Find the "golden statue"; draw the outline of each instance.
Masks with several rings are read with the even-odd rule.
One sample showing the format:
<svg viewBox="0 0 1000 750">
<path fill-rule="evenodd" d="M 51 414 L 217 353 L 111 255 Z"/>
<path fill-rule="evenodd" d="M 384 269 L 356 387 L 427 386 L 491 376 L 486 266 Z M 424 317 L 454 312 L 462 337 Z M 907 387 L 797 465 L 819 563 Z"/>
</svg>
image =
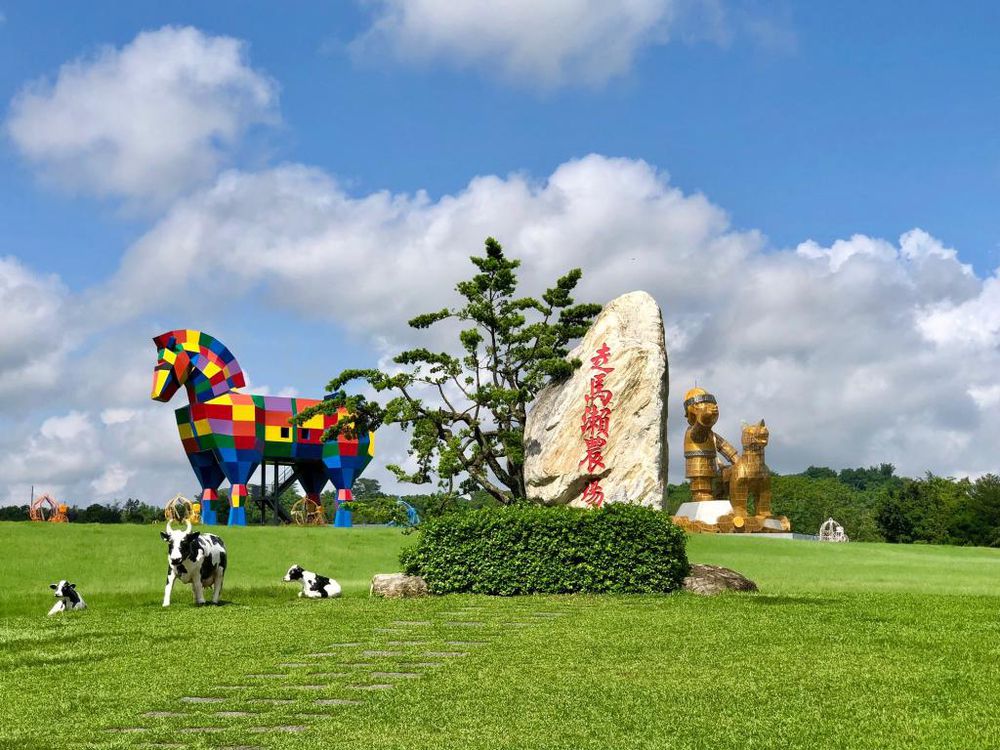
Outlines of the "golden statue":
<svg viewBox="0 0 1000 750">
<path fill-rule="evenodd" d="M 684 408 L 689 426 L 685 434 L 684 447 L 686 475 L 691 487 L 692 502 L 681 504 L 673 520 L 688 531 L 720 532 L 787 532 L 791 527 L 786 516 L 773 517 L 771 513 L 771 490 L 770 473 L 764 460 L 764 450 L 770 434 L 763 419 L 757 424 L 744 426 L 742 433 L 743 455 L 738 454 L 734 447 L 712 430 L 719 416 L 716 398 L 703 389 L 697 387 L 685 393 Z M 720 467 L 719 455 L 731 463 L 732 467 Z M 752 497 L 754 505 L 754 516 L 749 515 L 748 504 Z"/>
<path fill-rule="evenodd" d="M 735 462 L 738 454 L 734 447 L 712 429 L 718 420 L 719 412 L 715 397 L 703 389 L 696 387 L 686 392 L 684 402 L 685 416 L 689 425 L 684 439 L 685 475 L 690 483 L 692 500 L 700 501 L 724 498 L 724 486 L 725 480 L 719 467 L 718 454 L 722 454 L 731 464 Z"/>
</svg>

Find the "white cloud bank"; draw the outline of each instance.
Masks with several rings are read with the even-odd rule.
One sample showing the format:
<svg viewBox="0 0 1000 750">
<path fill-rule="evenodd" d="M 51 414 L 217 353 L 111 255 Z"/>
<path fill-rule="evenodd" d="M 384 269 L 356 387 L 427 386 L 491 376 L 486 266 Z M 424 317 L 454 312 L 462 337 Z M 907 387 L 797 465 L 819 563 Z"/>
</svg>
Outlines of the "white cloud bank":
<svg viewBox="0 0 1000 750">
<path fill-rule="evenodd" d="M 685 194 L 643 161 L 592 156 L 564 163 L 542 182 L 520 175 L 475 177 L 464 190 L 439 198 L 383 192 L 355 198 L 323 172 L 292 164 L 257 173 L 226 172 L 212 186 L 181 201 L 128 251 L 116 276 L 70 304 L 74 315 L 106 322 L 162 316 L 194 306 L 225 278 L 228 305 L 265 293 L 268 304 L 301 316 L 328 318 L 364 337 L 397 345 L 417 344 L 427 334 L 406 329 L 406 318 L 444 303 L 457 281 L 470 273 L 467 255 L 480 252 L 484 237 L 493 233 L 522 263 L 523 280 L 534 291 L 574 265 L 586 270 L 577 299 L 604 301 L 632 289 L 649 290 L 663 306 L 671 351 L 673 477 L 680 478 L 680 396 L 695 380 L 717 393 L 722 411 L 721 431 L 736 442 L 740 420 L 766 418 L 774 436 L 768 459 L 777 471 L 798 471 L 813 463 L 841 467 L 891 461 L 906 473 L 976 474 L 999 469 L 993 447 L 1000 439 L 1000 404 L 994 372 L 1000 371 L 1000 298 L 997 279 L 979 279 L 951 248 L 919 229 L 905 233 L 897 243 L 858 235 L 825 247 L 808 241 L 792 249 L 771 248 L 762 234 L 733 229 L 725 212 L 700 194 Z M 190 486 L 166 406 L 148 404 L 149 343 L 132 326 L 104 345 L 129 352 L 103 371 L 96 365 L 81 365 L 93 376 L 85 387 L 95 415 L 70 412 L 63 422 L 47 422 L 27 442 L 29 452 L 5 472 L 24 481 L 54 460 L 62 485 L 90 490 L 122 484 L 121 491 L 159 498 L 164 476 L 176 477 L 173 486 Z M 379 464 L 401 459 L 401 442 L 380 442 Z M 100 384 L 115 380 L 115 403 L 103 403 Z M 75 455 L 93 448 L 100 460 L 88 464 Z M 130 385 L 122 388 L 120 371 L 127 371 Z M 153 480 L 162 484 L 158 493 L 148 492 Z M 66 430 L 80 427 L 71 441 Z"/>
<path fill-rule="evenodd" d="M 46 178 L 67 189 L 138 200 L 164 201 L 216 174 L 249 126 L 276 121 L 277 86 L 269 78 L 249 67 L 246 61 L 246 44 L 230 37 L 210 36 L 194 28 L 167 27 L 141 34 L 123 48 L 103 47 L 93 55 L 64 64 L 53 81 L 39 80 L 25 87 L 12 101 L 6 125 L 7 134 L 25 158 L 38 167 Z"/>
<path fill-rule="evenodd" d="M 825 247 L 808 241 L 792 249 L 772 248 L 760 233 L 733 229 L 725 212 L 700 194 L 684 194 L 665 175 L 642 161 L 593 155 L 561 165 L 543 182 L 521 175 L 476 177 L 462 191 L 433 200 L 426 195 L 378 193 L 354 198 L 325 173 L 293 164 L 258 173 L 227 172 L 210 188 L 181 202 L 129 250 L 118 273 L 86 303 L 116 319 L 198 305 L 220 278 L 227 278 L 227 301 L 264 293 L 269 304 L 306 317 L 325 316 L 364 337 L 401 346 L 427 340 L 404 325 L 411 315 L 439 306 L 459 279 L 471 273 L 467 255 L 480 252 L 485 235 L 494 234 L 523 262 L 523 279 L 533 291 L 574 265 L 586 270 L 578 299 L 604 301 L 632 289 L 648 289 L 663 305 L 670 343 L 674 445 L 678 447 L 682 424 L 676 416 L 677 401 L 694 380 L 716 391 L 722 406 L 722 429 L 735 443 L 740 421 L 765 417 L 772 428 L 771 462 L 778 471 L 800 470 L 811 464 L 846 466 L 891 461 L 906 472 L 977 473 L 1000 469 L 990 446 L 1000 440 L 999 397 L 992 397 L 1000 327 L 998 281 L 979 279 L 954 251 L 920 229 L 905 233 L 897 243 L 858 235 Z M 674 478 L 682 464 L 673 450 Z M 151 278 L 148 268 L 170 269 Z"/>
</svg>

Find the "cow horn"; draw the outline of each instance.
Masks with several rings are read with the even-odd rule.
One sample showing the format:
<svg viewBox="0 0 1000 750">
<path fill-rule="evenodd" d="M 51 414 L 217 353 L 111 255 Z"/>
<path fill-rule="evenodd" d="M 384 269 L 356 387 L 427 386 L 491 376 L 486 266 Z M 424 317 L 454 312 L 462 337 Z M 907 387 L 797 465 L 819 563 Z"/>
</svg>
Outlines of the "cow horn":
<svg viewBox="0 0 1000 750">
<path fill-rule="evenodd" d="M 169 518 L 166 523 L 166 529 L 168 533 L 173 533 L 172 522 Z"/>
<path fill-rule="evenodd" d="M 185 532 L 183 533 L 187 534 L 191 533 L 192 529 L 192 525 L 189 519 L 185 519 L 186 527 Z"/>
</svg>

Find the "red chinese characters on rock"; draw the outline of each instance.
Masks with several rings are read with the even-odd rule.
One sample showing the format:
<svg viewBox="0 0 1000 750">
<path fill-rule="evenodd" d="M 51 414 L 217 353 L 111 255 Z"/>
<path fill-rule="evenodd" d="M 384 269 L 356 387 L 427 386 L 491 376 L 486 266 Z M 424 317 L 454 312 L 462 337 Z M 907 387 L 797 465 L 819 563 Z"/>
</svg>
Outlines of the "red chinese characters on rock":
<svg viewBox="0 0 1000 750">
<path fill-rule="evenodd" d="M 606 386 L 604 378 L 615 369 L 608 366 L 610 359 L 610 350 L 605 342 L 590 360 L 592 373 L 589 392 L 585 396 L 585 406 L 581 423 L 582 438 L 584 442 L 586 454 L 579 465 L 586 466 L 587 473 L 592 474 L 606 468 L 602 452 L 608 441 L 613 393 Z M 606 499 L 599 478 L 593 478 L 587 484 L 582 495 L 582 499 L 589 507 L 601 507 Z"/>
</svg>

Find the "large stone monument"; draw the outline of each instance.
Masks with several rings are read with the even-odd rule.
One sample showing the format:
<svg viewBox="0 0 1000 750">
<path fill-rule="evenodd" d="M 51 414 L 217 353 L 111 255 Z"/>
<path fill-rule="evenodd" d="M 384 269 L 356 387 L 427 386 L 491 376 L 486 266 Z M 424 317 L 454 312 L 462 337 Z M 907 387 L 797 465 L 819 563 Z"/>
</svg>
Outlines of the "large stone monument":
<svg viewBox="0 0 1000 750">
<path fill-rule="evenodd" d="M 606 503 L 624 502 L 664 509 L 667 471 L 667 421 L 668 367 L 661 311 L 650 294 L 638 290 L 617 298 L 606 305 L 581 343 L 568 356 L 584 363 L 566 381 L 550 385 L 539 393 L 527 417 L 525 432 L 525 477 L 528 496 L 545 504 L 566 504 L 579 507 L 598 507 Z"/>
</svg>

